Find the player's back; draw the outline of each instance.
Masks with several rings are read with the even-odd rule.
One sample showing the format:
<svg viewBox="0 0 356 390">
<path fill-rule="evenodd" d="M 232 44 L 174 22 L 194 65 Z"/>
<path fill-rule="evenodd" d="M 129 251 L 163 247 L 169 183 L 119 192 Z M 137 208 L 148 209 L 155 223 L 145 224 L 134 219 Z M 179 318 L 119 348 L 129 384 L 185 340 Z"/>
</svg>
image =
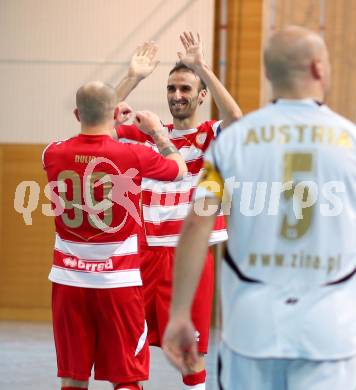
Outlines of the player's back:
<svg viewBox="0 0 356 390">
<path fill-rule="evenodd" d="M 141 180 L 137 156 L 132 151 L 131 146 L 116 142 L 106 135 L 85 135 L 81 134 L 70 139 L 50 144 L 44 154 L 44 162 L 49 181 L 65 182 L 65 191 L 59 192 L 65 203 L 65 211 L 56 218 L 57 233 L 62 237 L 77 241 L 86 241 L 103 242 L 123 239 L 131 231 L 137 232 L 133 211 L 130 213 L 121 202 L 114 202 L 111 207 L 96 215 L 94 210 L 96 204 L 104 200 L 113 189 L 113 196 L 118 195 L 119 187 L 123 202 L 127 196 L 137 210 L 139 198 L 139 187 Z M 125 228 L 114 231 L 126 217 Z M 83 205 L 93 209 L 91 211 Z"/>
<path fill-rule="evenodd" d="M 255 113 L 248 116 L 221 136 L 216 149 L 224 158 L 217 163 L 225 179 L 234 177 L 240 184 L 240 188 L 232 190 L 234 207 L 231 214 L 230 229 L 238 232 L 236 239 L 230 240 L 229 247 L 238 257 L 237 262 L 252 277 L 277 285 L 294 282 L 296 274 L 303 275 L 303 283 L 319 285 L 343 276 L 354 269 L 356 259 L 350 229 L 356 226 L 356 205 L 353 200 L 356 196 L 356 155 L 354 147 L 356 143 L 356 133 L 353 125 L 330 110 L 313 102 L 278 101 Z"/>
<path fill-rule="evenodd" d="M 67 284 L 91 287 L 103 287 L 107 284 L 111 287 L 142 284 L 138 268 L 138 236 L 140 232 L 139 200 L 141 179 L 140 164 L 136 153 L 131 149 L 135 146 L 119 143 L 106 135 L 85 135 L 81 134 L 68 140 L 51 143 L 44 152 L 43 159 L 49 182 L 52 182 L 53 198 L 56 210 L 56 238 L 54 260 L 50 280 Z"/>
<path fill-rule="evenodd" d="M 214 162 L 232 195 L 232 205 L 229 223 L 228 261 L 223 268 L 223 299 L 226 309 L 224 314 L 225 336 L 240 353 L 261 357 L 274 356 L 301 357 L 315 359 L 349 357 L 356 349 L 356 334 L 353 323 L 356 319 L 356 311 L 349 306 L 356 291 L 354 280 L 356 265 L 356 240 L 354 233 L 356 226 L 356 132 L 353 124 L 325 107 L 311 100 L 299 101 L 281 100 L 247 116 L 222 134 L 207 155 L 208 159 Z M 337 318 L 334 314 L 336 308 L 346 316 Z"/>
</svg>

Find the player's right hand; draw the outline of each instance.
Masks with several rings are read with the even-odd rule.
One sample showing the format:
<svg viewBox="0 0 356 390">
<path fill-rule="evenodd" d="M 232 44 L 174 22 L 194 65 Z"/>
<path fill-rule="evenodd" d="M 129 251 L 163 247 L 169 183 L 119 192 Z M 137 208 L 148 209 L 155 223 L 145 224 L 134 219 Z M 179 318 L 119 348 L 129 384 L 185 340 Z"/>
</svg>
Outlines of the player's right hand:
<svg viewBox="0 0 356 390">
<path fill-rule="evenodd" d="M 117 124 L 122 124 L 129 120 L 131 117 L 133 113 L 133 109 L 124 101 L 120 102 L 119 102 L 117 106 L 119 110 L 118 116 L 116 120 L 117 122 Z"/>
<path fill-rule="evenodd" d="M 128 71 L 128 77 L 135 78 L 144 79 L 152 73 L 159 63 L 155 58 L 158 51 L 158 46 L 155 42 L 151 41 L 143 44 L 137 47 L 131 59 Z"/>
<path fill-rule="evenodd" d="M 197 345 L 194 326 L 189 318 L 178 317 L 171 318 L 165 331 L 163 342 L 163 350 L 166 356 L 173 366 L 174 366 L 181 371 L 184 376 L 189 373 L 191 368 L 197 363 L 199 358 L 197 349 Z"/>
<path fill-rule="evenodd" d="M 135 116 L 134 123 L 141 131 L 148 135 L 153 136 L 157 133 L 161 133 L 164 132 L 164 128 L 158 116 L 154 113 L 150 111 L 138 111 Z"/>
</svg>

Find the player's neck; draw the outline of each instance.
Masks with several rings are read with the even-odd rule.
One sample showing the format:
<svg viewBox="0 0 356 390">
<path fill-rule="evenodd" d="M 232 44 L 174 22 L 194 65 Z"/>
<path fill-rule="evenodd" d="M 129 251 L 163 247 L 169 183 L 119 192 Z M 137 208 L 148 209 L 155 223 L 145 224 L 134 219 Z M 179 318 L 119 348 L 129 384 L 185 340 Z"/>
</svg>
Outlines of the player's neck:
<svg viewBox="0 0 356 390">
<path fill-rule="evenodd" d="M 82 125 L 81 130 L 81 134 L 88 135 L 107 135 L 112 136 L 112 124 L 108 125 L 106 125 L 92 126 L 90 127 Z"/>
<path fill-rule="evenodd" d="M 304 85 L 303 87 L 290 89 L 285 89 L 277 88 L 273 89 L 273 100 L 280 99 L 300 100 L 307 99 L 312 99 L 320 102 L 324 102 L 324 94 L 322 90 L 319 86 L 314 86 L 312 85 L 308 87 Z"/>
<path fill-rule="evenodd" d="M 191 116 L 191 117 L 183 119 L 173 118 L 173 121 L 174 129 L 179 130 L 186 130 L 190 129 L 195 128 L 199 125 L 198 119 L 196 114 L 195 114 Z"/>
</svg>

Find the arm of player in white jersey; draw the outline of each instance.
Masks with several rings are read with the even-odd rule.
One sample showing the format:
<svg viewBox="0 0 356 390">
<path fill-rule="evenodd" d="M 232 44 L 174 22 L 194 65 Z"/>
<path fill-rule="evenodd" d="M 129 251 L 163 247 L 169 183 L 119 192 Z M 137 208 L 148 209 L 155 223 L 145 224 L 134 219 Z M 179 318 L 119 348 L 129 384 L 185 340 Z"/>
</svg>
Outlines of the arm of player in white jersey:
<svg viewBox="0 0 356 390">
<path fill-rule="evenodd" d="M 170 320 L 165 333 L 163 347 L 170 362 L 184 373 L 188 371 L 189 366 L 196 362 L 198 358 L 194 326 L 191 321 L 191 307 L 193 299 L 204 265 L 210 234 L 213 228 L 216 216 L 219 211 L 224 191 L 222 178 L 211 162 L 205 161 L 204 172 L 196 192 L 193 207 L 184 222 L 178 245 L 175 254 L 175 261 L 172 303 L 171 307 Z"/>
<path fill-rule="evenodd" d="M 199 215 L 193 208 L 184 221 L 183 227 L 178 246 L 175 253 L 173 290 L 173 294 L 169 324 L 166 329 L 164 337 L 163 348 L 166 355 L 173 365 L 183 372 L 183 375 L 189 371 L 189 367 L 195 364 L 198 360 L 198 356 L 195 331 L 194 326 L 191 321 L 191 307 L 196 288 L 203 269 L 208 246 L 209 237 L 214 225 L 216 213 L 206 216 Z M 209 208 L 218 209 L 219 201 L 216 197 L 204 199 L 205 207 Z"/>
<path fill-rule="evenodd" d="M 190 33 L 184 32 L 180 37 L 182 43 L 185 49 L 185 53 L 178 52 L 179 59 L 187 66 L 191 68 L 201 79 L 207 86 L 220 112 L 220 117 L 223 121 L 220 126 L 223 129 L 242 116 L 240 108 L 234 99 L 206 63 L 204 58 L 202 44 L 199 34 L 195 37 Z"/>
<path fill-rule="evenodd" d="M 158 45 L 154 42 L 145 42 L 145 43 L 137 47 L 131 59 L 127 74 L 119 83 L 115 88 L 119 101 L 124 100 L 136 87 L 141 81 L 151 74 L 158 65 L 159 61 L 155 59 L 158 49 Z"/>
</svg>

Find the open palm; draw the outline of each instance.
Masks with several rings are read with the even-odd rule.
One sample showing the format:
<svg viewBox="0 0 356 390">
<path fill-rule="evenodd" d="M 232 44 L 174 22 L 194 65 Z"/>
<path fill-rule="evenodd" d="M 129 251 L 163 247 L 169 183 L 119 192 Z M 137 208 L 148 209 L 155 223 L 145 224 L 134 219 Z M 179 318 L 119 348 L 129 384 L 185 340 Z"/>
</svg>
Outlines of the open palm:
<svg viewBox="0 0 356 390">
<path fill-rule="evenodd" d="M 158 45 L 154 42 L 145 42 L 144 44 L 137 47 L 131 59 L 128 72 L 128 77 L 138 77 L 142 79 L 150 75 L 157 66 L 160 61 L 154 60 L 158 50 Z"/>
<path fill-rule="evenodd" d="M 199 34 L 198 33 L 196 38 L 191 32 L 185 32 L 179 37 L 185 49 L 185 53 L 178 52 L 178 56 L 180 60 L 188 67 L 193 67 L 200 64 L 204 62 L 204 58 L 202 44 Z"/>
</svg>

